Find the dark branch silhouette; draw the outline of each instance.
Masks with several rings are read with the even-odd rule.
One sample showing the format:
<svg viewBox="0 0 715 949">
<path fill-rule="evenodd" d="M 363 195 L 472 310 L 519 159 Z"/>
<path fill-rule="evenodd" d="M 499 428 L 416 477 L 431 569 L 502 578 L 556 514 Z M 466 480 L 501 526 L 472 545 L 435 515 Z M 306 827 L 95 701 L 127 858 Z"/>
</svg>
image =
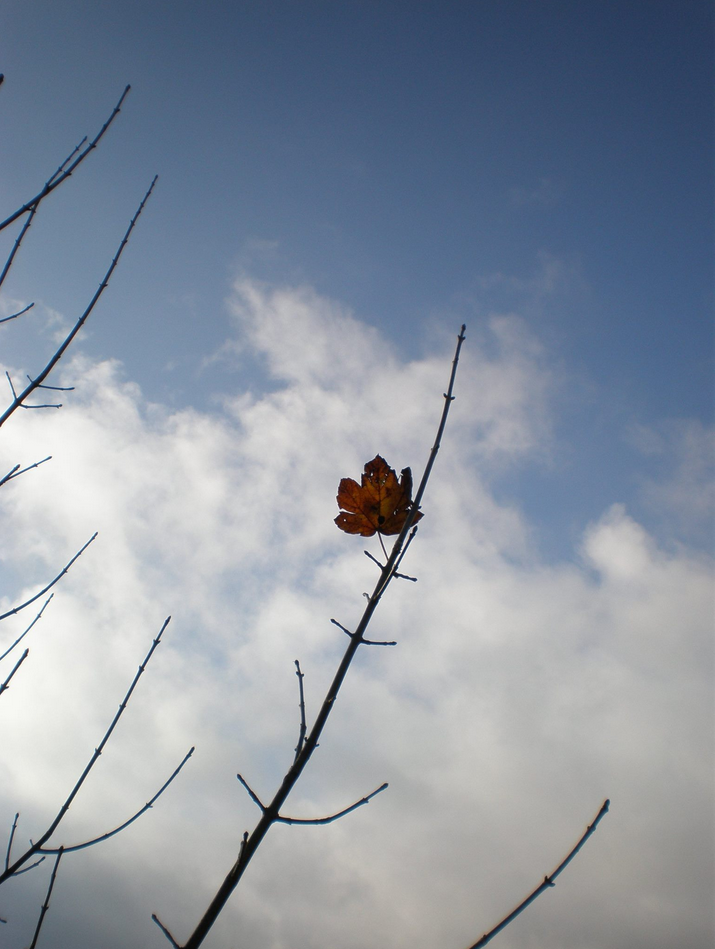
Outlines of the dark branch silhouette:
<svg viewBox="0 0 715 949">
<path fill-rule="evenodd" d="M 20 872 L 25 864 L 36 855 L 42 853 L 44 846 L 49 840 L 61 822 L 79 791 L 102 753 L 127 705 L 135 688 L 147 665 L 160 643 L 162 635 L 171 619 L 167 617 L 139 668 L 110 725 L 77 782 L 48 828 L 36 842 L 31 842 L 31 846 L 18 858 L 5 867 L 4 872 L 0 873 L 0 884 Z"/>
<path fill-rule="evenodd" d="M 253 831 L 242 843 L 236 862 L 229 872 L 194 931 L 181 949 L 196 949 L 201 945 L 241 878 L 256 851 L 272 825 L 279 820 L 280 810 L 313 754 L 352 661 L 360 646 L 366 643 L 364 635 L 382 596 L 395 574 L 405 548 L 439 448 L 453 396 L 453 391 L 460 351 L 465 338 L 465 326 L 461 326 L 443 409 L 434 443 L 418 490 L 403 526 L 382 569 L 373 593 L 367 597 L 367 604 L 355 631 L 349 635 L 348 645 L 314 723 L 270 804 L 266 807 L 249 791 L 262 811 L 261 817 Z"/>
<path fill-rule="evenodd" d="M 10 405 L 0 417 L 0 427 L 22 405 L 27 397 L 40 386 L 54 368 L 86 321 L 100 297 L 106 288 L 113 273 L 119 261 L 133 229 L 141 213 L 155 186 L 158 176 L 155 176 L 150 186 L 133 217 L 114 257 L 102 281 L 87 307 L 44 368 L 22 391 L 19 395 L 15 395 Z"/>
<path fill-rule="evenodd" d="M 21 469 L 20 464 L 15 465 L 8 474 L 0 478 L 0 486 L 30 470 L 38 467 L 48 461 L 51 460 L 52 456 L 48 456 L 45 458 Z"/>
<path fill-rule="evenodd" d="M 54 579 L 35 595 L 23 603 L 18 606 L 13 608 L 0 616 L 0 622 L 12 615 L 15 615 L 45 594 L 53 586 L 65 575 L 74 563 L 94 540 L 99 535 L 96 531 L 92 536 L 67 564 Z"/>
<path fill-rule="evenodd" d="M 16 220 L 23 214 L 37 207 L 39 203 L 68 178 L 78 166 L 97 145 L 120 111 L 124 100 L 128 94 L 131 87 L 127 85 L 112 113 L 93 140 L 79 154 L 71 164 L 62 167 L 61 174 L 56 172 L 36 195 L 0 223 L 0 231 Z"/>
<path fill-rule="evenodd" d="M 41 908 L 40 914 L 33 938 L 31 943 L 29 949 L 35 949 L 40 932 L 46 915 L 50 905 L 50 898 L 55 884 L 59 866 L 64 850 L 60 848 L 57 853 L 45 899 Z"/>
<path fill-rule="evenodd" d="M 555 886 L 554 880 L 558 876 L 595 831 L 598 824 L 609 809 L 610 802 L 607 798 L 604 802 L 594 820 L 571 851 L 566 857 L 550 875 L 545 876 L 543 882 L 523 901 L 498 924 L 468 949 L 480 949 L 507 926 L 543 892 L 547 889 Z"/>
</svg>

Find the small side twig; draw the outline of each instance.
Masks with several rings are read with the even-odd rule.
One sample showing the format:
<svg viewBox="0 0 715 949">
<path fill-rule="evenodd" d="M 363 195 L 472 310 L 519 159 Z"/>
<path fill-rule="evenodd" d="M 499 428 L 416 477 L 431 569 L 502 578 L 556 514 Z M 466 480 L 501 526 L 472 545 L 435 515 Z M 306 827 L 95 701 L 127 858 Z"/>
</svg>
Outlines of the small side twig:
<svg viewBox="0 0 715 949">
<path fill-rule="evenodd" d="M 387 789 L 389 785 L 386 781 L 374 791 L 348 807 L 333 815 L 321 818 L 309 819 L 303 819 L 288 817 L 279 815 L 275 821 L 291 825 L 295 824 L 306 825 L 324 825 L 332 822 L 344 816 L 367 803 L 379 793 Z"/>
<path fill-rule="evenodd" d="M 5 680 L 0 685 L 0 695 L 9 688 L 9 683 L 21 665 L 25 660 L 29 654 L 29 650 L 26 648 Z"/>
<path fill-rule="evenodd" d="M 180 945 L 176 941 L 170 932 L 163 924 L 159 919 L 156 914 L 152 914 L 151 918 L 156 924 L 160 929 L 166 937 L 174 949 L 181 949 Z"/>
<path fill-rule="evenodd" d="M 75 562 L 95 539 L 99 535 L 96 531 L 92 536 L 72 558 L 54 579 L 35 595 L 23 603 L 18 606 L 13 608 L 0 616 L 0 621 L 5 619 L 12 615 L 15 615 L 42 596 L 64 576 Z"/>
<path fill-rule="evenodd" d="M 5 862 L 5 869 L 8 868 L 10 861 L 12 845 L 16 831 L 19 818 L 19 811 L 14 818 L 8 841 Z"/>
<path fill-rule="evenodd" d="M 35 304 L 32 302 L 16 313 L 6 317 L 0 318 L 0 324 L 13 320 L 19 317 L 31 309 Z M 4 271 L 3 274 L 0 278 L 0 286 L 4 275 Z"/>
<path fill-rule="evenodd" d="M 151 809 L 156 801 L 164 792 L 178 775 L 195 750 L 193 746 L 184 757 L 182 761 L 169 778 L 149 801 L 130 818 L 114 829 L 97 837 L 79 844 L 57 848 L 40 848 L 36 852 L 47 855 L 56 854 L 61 850 L 66 853 L 85 849 L 110 838 L 119 833 L 143 815 L 147 810 Z"/>
<path fill-rule="evenodd" d="M 56 880 L 59 864 L 63 854 L 62 848 L 60 848 L 57 853 L 49 884 L 44 903 L 41 908 L 40 914 L 35 932 L 31 943 L 29 949 L 35 949 L 44 920 L 50 905 L 50 899 Z"/>
<path fill-rule="evenodd" d="M 545 890 L 555 886 L 554 880 L 559 875 L 594 832 L 598 824 L 608 811 L 611 802 L 606 798 L 592 823 L 587 828 L 585 832 L 566 857 L 550 875 L 545 876 L 543 882 L 521 903 L 490 931 L 485 934 L 468 949 L 480 949 L 507 926 Z"/>
<path fill-rule="evenodd" d="M 37 615 L 25 630 L 11 645 L 5 652 L 0 655 L 0 661 L 2 661 L 22 640 L 30 631 L 35 624 L 40 620 L 45 609 L 55 594 L 50 594 Z"/>
<path fill-rule="evenodd" d="M 0 417 L 0 427 L 20 407 L 31 393 L 42 384 L 61 358 L 86 321 L 100 297 L 106 288 L 128 241 L 131 233 L 149 198 L 159 177 L 155 176 L 150 186 L 133 217 L 109 267 L 92 299 L 73 327 L 48 362 L 35 379 L 30 381 L 23 391 L 15 396 L 12 402 Z"/>
<path fill-rule="evenodd" d="M 236 777 L 247 792 L 251 799 L 259 808 L 264 814 L 267 809 L 261 801 L 242 776 L 243 775 L 237 773 Z"/>
<path fill-rule="evenodd" d="M 304 676 L 300 668 L 299 660 L 295 660 L 296 672 L 299 683 L 299 698 L 300 720 L 299 739 L 295 751 L 295 757 L 297 758 L 302 748 L 307 730 L 306 717 L 306 713 L 303 682 Z"/>
<path fill-rule="evenodd" d="M 20 464 L 15 465 L 7 474 L 0 479 L 0 486 L 30 470 L 38 467 L 42 464 L 52 459 L 52 455 L 21 469 Z"/>
<path fill-rule="evenodd" d="M 77 167 L 97 145 L 118 114 L 125 98 L 128 94 L 131 87 L 127 85 L 112 113 L 93 140 L 81 152 L 73 162 L 64 168 L 61 174 L 55 173 L 38 193 L 7 218 L 0 223 L 0 230 L 5 228 L 26 212 L 37 206 L 41 201 L 67 179 Z"/>
</svg>

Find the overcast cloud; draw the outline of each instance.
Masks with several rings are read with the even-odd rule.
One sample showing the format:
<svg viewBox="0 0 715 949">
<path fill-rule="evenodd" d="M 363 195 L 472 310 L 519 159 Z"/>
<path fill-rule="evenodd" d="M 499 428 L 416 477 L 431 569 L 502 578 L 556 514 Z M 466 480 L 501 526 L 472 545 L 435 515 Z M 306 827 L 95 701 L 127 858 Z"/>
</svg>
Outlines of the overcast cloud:
<svg viewBox="0 0 715 949">
<path fill-rule="evenodd" d="M 557 363 L 516 314 L 501 314 L 467 330 L 452 413 L 423 506 L 425 515 L 403 568 L 419 580 L 394 584 L 377 612 L 370 636 L 399 641 L 396 649 L 363 648 L 354 664 L 320 746 L 286 810 L 296 817 L 334 813 L 388 780 L 390 789 L 330 827 L 274 827 L 206 945 L 218 949 L 374 949 L 465 949 L 554 869 L 608 796 L 612 811 L 557 884 L 493 943 L 504 948 L 703 949 L 712 937 L 713 834 L 712 571 L 707 557 L 682 543 L 660 545 L 615 496 L 595 521 L 580 525 L 580 543 L 567 560 L 547 562 L 525 514 L 498 493 L 499 475 L 527 464 L 559 464 L 553 432 L 559 409 Z M 2 470 L 52 454 L 52 461 L 1 488 L 3 612 L 37 591 L 97 529 L 99 537 L 59 585 L 43 618 L 27 637 L 31 655 L 0 700 L 0 826 L 21 811 L 18 842 L 40 835 L 86 763 L 165 616 L 174 618 L 116 733 L 55 839 L 66 845 L 115 827 L 151 796 L 194 743 L 197 753 L 155 808 L 116 839 L 64 859 L 41 944 L 95 949 L 100 931 L 104 949 L 168 945 L 149 917 L 155 911 L 180 942 L 190 933 L 235 858 L 241 835 L 259 816 L 235 778 L 237 770 L 267 799 L 291 761 L 298 729 L 297 657 L 304 671 L 309 718 L 314 715 L 346 644 L 330 617 L 353 626 L 376 574 L 363 549 L 380 556 L 378 543 L 342 534 L 334 526 L 336 485 L 379 452 L 398 470 L 410 464 L 420 478 L 439 419 L 456 337 L 437 337 L 432 356 L 406 363 L 379 332 L 309 287 L 267 287 L 242 276 L 228 302 L 234 328 L 222 357 L 265 368 L 269 385 L 245 392 L 239 371 L 235 393 L 209 413 L 148 404 L 118 363 L 75 356 L 57 380 L 78 385 L 60 411 L 18 413 L 3 430 Z M 644 451 L 663 455 L 663 481 L 642 487 L 665 521 L 711 517 L 704 500 L 710 434 L 684 421 L 676 430 L 632 433 Z M 2 888 L 3 945 L 27 945 L 49 876 L 44 866 Z M 0 648 L 18 636 L 36 613 L 32 606 L 0 627 Z"/>
</svg>

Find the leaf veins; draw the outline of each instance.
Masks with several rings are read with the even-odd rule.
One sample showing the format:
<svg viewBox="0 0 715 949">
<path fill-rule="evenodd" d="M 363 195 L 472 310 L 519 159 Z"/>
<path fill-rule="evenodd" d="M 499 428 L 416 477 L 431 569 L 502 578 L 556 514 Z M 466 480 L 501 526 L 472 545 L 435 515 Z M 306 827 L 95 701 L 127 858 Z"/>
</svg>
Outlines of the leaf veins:
<svg viewBox="0 0 715 949">
<path fill-rule="evenodd" d="M 394 535 L 400 532 L 412 508 L 412 478 L 410 468 L 402 469 L 399 481 L 395 472 L 381 456 L 377 456 L 365 465 L 360 485 L 352 479 L 344 478 L 340 481 L 337 498 L 341 512 L 335 519 L 336 525 L 345 532 L 367 537 L 377 533 L 385 535 Z M 414 523 L 423 516 L 421 512 L 416 512 Z"/>
</svg>

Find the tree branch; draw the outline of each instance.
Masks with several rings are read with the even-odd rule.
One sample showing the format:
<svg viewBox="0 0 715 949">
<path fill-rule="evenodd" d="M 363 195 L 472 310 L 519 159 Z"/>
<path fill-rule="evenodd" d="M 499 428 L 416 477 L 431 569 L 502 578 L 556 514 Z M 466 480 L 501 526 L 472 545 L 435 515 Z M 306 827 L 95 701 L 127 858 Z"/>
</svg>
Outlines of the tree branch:
<svg viewBox="0 0 715 949">
<path fill-rule="evenodd" d="M 21 867 L 36 854 L 42 851 L 43 846 L 48 841 L 59 825 L 101 754 L 125 709 L 138 682 L 153 654 L 160 643 L 161 637 L 172 617 L 167 617 L 152 644 L 144 660 L 140 665 L 136 674 L 110 725 L 77 782 L 50 825 L 37 842 L 31 844 L 30 848 L 23 854 L 0 875 L 0 884 L 18 872 L 22 872 Z"/>
<path fill-rule="evenodd" d="M 595 818 L 575 846 L 566 857 L 550 875 L 545 876 L 543 882 L 523 901 L 498 924 L 468 949 L 480 949 L 508 925 L 541 894 L 544 890 L 555 886 L 554 880 L 574 857 L 588 839 L 595 831 L 598 824 L 609 809 L 610 801 L 606 799 Z"/>
<path fill-rule="evenodd" d="M 0 318 L 0 324 L 13 320 L 19 317 L 30 310 L 35 304 L 32 302 L 16 313 L 6 317 Z M 3 278 L 0 278 L 0 286 L 3 280 L 5 272 L 3 272 Z"/>
<path fill-rule="evenodd" d="M 351 812 L 368 802 L 379 793 L 388 788 L 389 784 L 385 782 L 377 789 L 350 806 L 333 815 L 324 818 L 308 819 L 302 819 L 287 817 L 279 815 L 276 819 L 277 822 L 289 824 L 314 825 L 324 825 L 330 823 Z"/>
<path fill-rule="evenodd" d="M 413 523 L 439 448 L 450 405 L 454 398 L 452 394 L 461 347 L 464 341 L 465 326 L 463 324 L 459 335 L 444 406 L 437 433 L 420 486 L 407 519 L 395 541 L 393 547 L 355 631 L 349 635 L 348 645 L 314 723 L 299 753 L 284 778 L 270 805 L 263 810 L 262 815 L 240 852 L 236 862 L 227 875 L 196 928 L 182 949 L 196 949 L 201 945 L 241 878 L 251 859 L 273 823 L 277 820 L 281 808 L 315 750 L 348 670 L 359 647 L 364 641 L 363 637 L 381 597 L 392 579 Z"/>
<path fill-rule="evenodd" d="M 82 850 L 108 839 L 119 833 L 135 821 L 149 809 L 164 792 L 178 775 L 195 750 L 193 746 L 184 757 L 182 761 L 169 778 L 148 802 L 130 818 L 114 829 L 88 841 L 79 844 L 57 848 L 40 848 L 36 852 L 47 855 L 58 854 L 61 850 L 65 853 Z"/>
<path fill-rule="evenodd" d="M 21 665 L 25 660 L 30 652 L 26 648 L 25 650 L 5 680 L 0 685 L 0 695 L 9 688 L 9 683 Z"/>
<path fill-rule="evenodd" d="M 15 465 L 8 474 L 0 478 L 0 486 L 30 470 L 38 467 L 42 464 L 52 459 L 52 455 L 47 457 L 20 470 L 20 464 Z"/>
<path fill-rule="evenodd" d="M 35 379 L 31 381 L 20 394 L 15 396 L 12 403 L 0 417 L 0 427 L 6 421 L 33 391 L 41 385 L 59 361 L 87 319 L 101 295 L 106 288 L 113 272 L 117 265 L 134 227 L 152 191 L 159 176 L 155 176 L 148 190 L 133 217 L 114 257 L 103 279 L 89 304 L 65 339 L 44 368 Z"/>
<path fill-rule="evenodd" d="M 299 698 L 300 720 L 299 739 L 295 751 L 296 759 L 300 753 L 304 742 L 307 729 L 306 720 L 306 714 L 303 682 L 304 676 L 300 668 L 299 660 L 295 660 L 296 672 L 299 683 Z"/>
<path fill-rule="evenodd" d="M 97 145 L 120 111 L 124 100 L 128 94 L 131 87 L 127 85 L 112 113 L 99 132 L 95 137 L 70 165 L 65 168 L 59 176 L 55 174 L 36 195 L 2 222 L 0 222 L 0 230 L 5 228 L 26 212 L 37 206 L 41 201 L 67 179 L 78 166 Z"/>
<path fill-rule="evenodd" d="M 35 595 L 20 605 L 13 608 L 0 616 L 0 621 L 18 613 L 23 609 L 41 597 L 65 575 L 74 563 L 94 540 L 99 535 L 96 531 L 92 536 L 54 579 Z"/>
<path fill-rule="evenodd" d="M 35 932 L 29 949 L 35 949 L 42 925 L 50 905 L 50 899 L 56 880 L 59 864 L 63 854 L 63 849 L 60 848 L 57 853 L 48 888 L 44 903 L 43 903 Z"/>
</svg>

